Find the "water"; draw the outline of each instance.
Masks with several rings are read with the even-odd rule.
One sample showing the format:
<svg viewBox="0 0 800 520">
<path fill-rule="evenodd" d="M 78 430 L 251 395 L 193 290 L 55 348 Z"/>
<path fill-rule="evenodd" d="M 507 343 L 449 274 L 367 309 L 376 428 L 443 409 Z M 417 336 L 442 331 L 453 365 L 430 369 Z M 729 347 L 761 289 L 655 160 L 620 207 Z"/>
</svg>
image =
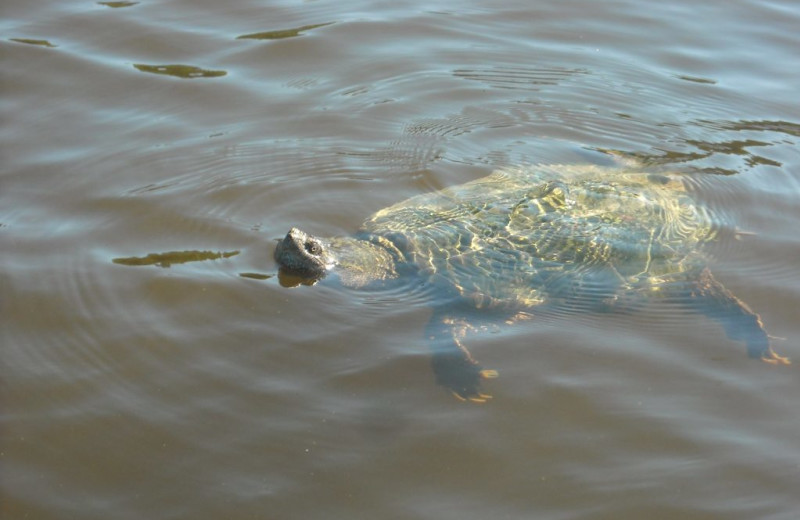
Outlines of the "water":
<svg viewBox="0 0 800 520">
<path fill-rule="evenodd" d="M 2 268 L 2 512 L 4 518 L 512 518 L 795 518 L 800 506 L 800 403 L 799 396 L 800 214 L 799 8 L 792 1 L 632 2 L 302 2 L 36 3 L 11 0 L 2 7 L 2 172 L 0 176 L 0 241 Z M 637 158 L 653 167 L 691 171 L 699 180 L 701 201 L 726 216 L 727 233 L 710 248 L 715 275 L 761 316 L 778 350 L 796 361 L 785 368 L 746 359 L 744 348 L 704 317 L 654 305 L 633 314 L 549 316 L 467 337 L 472 353 L 501 376 L 486 385 L 495 398 L 485 406 L 459 402 L 434 383 L 422 331 L 430 315 L 424 291 L 366 293 L 326 287 L 281 288 L 271 254 L 275 241 L 293 225 L 321 235 L 350 234 L 370 213 L 407 197 L 480 177 L 498 167 L 531 163 L 610 163 L 610 150 Z M 150 265 L 126 265 L 112 260 L 152 255 Z"/>
</svg>

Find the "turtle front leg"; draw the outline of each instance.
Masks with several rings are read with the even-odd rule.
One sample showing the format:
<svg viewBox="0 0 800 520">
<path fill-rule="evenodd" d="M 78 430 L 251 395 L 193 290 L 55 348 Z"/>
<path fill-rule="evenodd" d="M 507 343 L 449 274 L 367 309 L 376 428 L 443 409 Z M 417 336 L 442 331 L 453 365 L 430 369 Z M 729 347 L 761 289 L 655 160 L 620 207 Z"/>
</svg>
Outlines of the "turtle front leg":
<svg viewBox="0 0 800 520">
<path fill-rule="evenodd" d="M 721 323 L 728 337 L 734 340 L 745 341 L 749 357 L 760 359 L 765 362 L 775 365 L 791 365 L 790 359 L 776 353 L 770 345 L 768 335 L 759 316 L 718 281 L 713 276 L 708 269 L 704 269 L 692 292 L 693 300 L 699 311 Z"/>
<path fill-rule="evenodd" d="M 426 330 L 426 335 L 431 343 L 433 353 L 432 364 L 437 383 L 449 389 L 457 398 L 479 403 L 486 402 L 492 396 L 481 392 L 481 380 L 498 377 L 497 371 L 482 369 L 464 346 L 463 339 L 468 331 L 473 330 L 472 326 L 465 321 L 437 313 L 432 318 Z"/>
</svg>

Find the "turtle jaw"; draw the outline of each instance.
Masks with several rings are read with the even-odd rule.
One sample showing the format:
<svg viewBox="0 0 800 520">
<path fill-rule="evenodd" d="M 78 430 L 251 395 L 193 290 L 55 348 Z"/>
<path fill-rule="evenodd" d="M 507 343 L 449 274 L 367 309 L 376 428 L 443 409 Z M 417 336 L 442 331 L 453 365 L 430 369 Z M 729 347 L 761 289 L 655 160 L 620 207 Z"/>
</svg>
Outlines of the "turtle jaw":
<svg viewBox="0 0 800 520">
<path fill-rule="evenodd" d="M 302 278 L 317 280 L 325 276 L 335 263 L 329 245 L 325 242 L 296 228 L 291 228 L 285 237 L 279 241 L 274 253 L 274 258 L 279 265 L 281 270 Z"/>
</svg>

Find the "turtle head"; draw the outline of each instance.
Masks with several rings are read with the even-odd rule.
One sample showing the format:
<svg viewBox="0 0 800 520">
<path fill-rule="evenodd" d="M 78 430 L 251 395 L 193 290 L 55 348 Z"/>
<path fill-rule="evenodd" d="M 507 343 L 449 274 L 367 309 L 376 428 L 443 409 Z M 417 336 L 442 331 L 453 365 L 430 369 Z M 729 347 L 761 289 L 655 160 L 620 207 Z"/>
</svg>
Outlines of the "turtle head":
<svg viewBox="0 0 800 520">
<path fill-rule="evenodd" d="M 373 281 L 397 277 L 394 258 L 383 246 L 367 240 L 349 237 L 322 239 L 306 233 L 296 228 L 292 228 L 283 239 L 279 241 L 274 253 L 274 257 L 280 268 L 281 283 L 288 286 L 294 286 L 299 284 L 312 285 L 332 271 L 336 272 L 344 285 L 351 287 L 361 287 Z"/>
<path fill-rule="evenodd" d="M 317 280 L 323 277 L 335 264 L 335 258 L 328 243 L 323 240 L 308 234 L 296 228 L 292 228 L 278 244 L 274 253 L 274 258 L 282 270 L 303 279 Z"/>
</svg>

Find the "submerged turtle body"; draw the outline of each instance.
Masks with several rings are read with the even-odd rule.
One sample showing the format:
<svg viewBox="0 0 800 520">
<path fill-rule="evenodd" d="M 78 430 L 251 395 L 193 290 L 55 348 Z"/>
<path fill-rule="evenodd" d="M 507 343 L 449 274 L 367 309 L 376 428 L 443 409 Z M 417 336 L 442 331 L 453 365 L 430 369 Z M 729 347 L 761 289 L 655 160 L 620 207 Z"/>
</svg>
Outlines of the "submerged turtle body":
<svg viewBox="0 0 800 520">
<path fill-rule="evenodd" d="M 713 278 L 698 247 L 716 236 L 712 216 L 692 199 L 679 174 L 653 174 L 591 166 L 535 166 L 497 171 L 487 177 L 432 193 L 416 196 L 380 211 L 368 219 L 354 237 L 320 239 L 293 228 L 277 246 L 274 257 L 284 270 L 314 281 L 333 271 L 339 274 L 344 285 L 359 287 L 381 281 L 410 277 L 428 282 L 437 289 L 433 317 L 426 333 L 433 345 L 433 364 L 438 382 L 464 399 L 481 400 L 487 397 L 480 392 L 480 379 L 495 373 L 481 369 L 465 349 L 461 341 L 471 310 L 486 309 L 516 313 L 544 304 L 572 304 L 612 308 L 623 295 L 646 297 L 657 294 L 671 296 L 693 309 L 721 321 L 730 337 L 745 340 L 749 355 L 774 363 L 789 363 L 770 349 L 768 337 L 758 316 Z"/>
</svg>

